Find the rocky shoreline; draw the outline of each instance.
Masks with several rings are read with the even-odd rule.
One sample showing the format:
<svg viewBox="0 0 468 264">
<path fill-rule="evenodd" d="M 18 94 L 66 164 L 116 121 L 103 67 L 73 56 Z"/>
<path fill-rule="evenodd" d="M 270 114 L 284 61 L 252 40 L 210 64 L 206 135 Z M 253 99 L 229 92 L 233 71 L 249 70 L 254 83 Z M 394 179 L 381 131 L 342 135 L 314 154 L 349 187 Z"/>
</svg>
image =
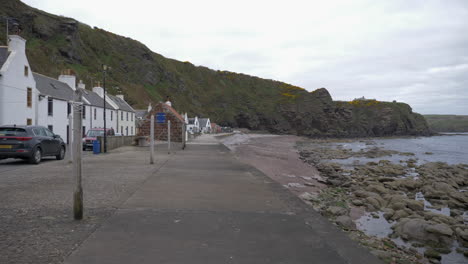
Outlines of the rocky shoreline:
<svg viewBox="0 0 468 264">
<path fill-rule="evenodd" d="M 348 232 L 353 239 L 370 248 L 372 252 L 388 263 L 440 263 L 444 255 L 454 254 L 463 261 L 468 261 L 468 220 L 467 216 L 468 204 L 468 164 L 451 165 L 441 162 L 432 162 L 421 164 L 413 153 L 390 150 L 381 148 L 372 140 L 363 141 L 367 147 L 358 151 L 342 147 L 346 140 L 306 140 L 297 142 L 296 147 L 302 160 L 316 168 L 320 173 L 320 182 L 328 186 L 315 193 L 306 192 L 300 195 L 317 210 Z M 336 161 L 352 158 L 373 159 L 379 160 L 363 163 L 356 160 L 351 164 L 344 164 Z M 392 156 L 401 158 L 398 162 L 387 160 Z M 430 151 L 424 155 L 433 155 Z"/>
</svg>

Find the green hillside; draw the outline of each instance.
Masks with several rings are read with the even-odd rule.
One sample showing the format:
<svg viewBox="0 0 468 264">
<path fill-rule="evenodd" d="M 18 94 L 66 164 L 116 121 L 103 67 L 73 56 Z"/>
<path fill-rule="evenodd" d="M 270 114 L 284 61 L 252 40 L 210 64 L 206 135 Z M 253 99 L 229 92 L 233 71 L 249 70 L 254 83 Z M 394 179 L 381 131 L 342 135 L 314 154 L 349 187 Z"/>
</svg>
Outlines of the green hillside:
<svg viewBox="0 0 468 264">
<path fill-rule="evenodd" d="M 468 132 L 468 115 L 424 115 L 424 116 L 428 123 L 430 128 L 435 131 L 440 132 Z"/>
<path fill-rule="evenodd" d="M 288 133 L 312 136 L 375 136 L 399 134 L 430 134 L 426 122 L 421 116 L 412 112 L 410 107 L 404 104 L 383 103 L 366 105 L 334 103 L 327 90 L 321 89 L 310 93 L 303 89 L 286 83 L 225 71 L 215 71 L 201 66 L 166 58 L 153 52 L 140 42 L 98 28 L 94 28 L 70 18 L 53 15 L 30 7 L 17 0 L 1 0 L 0 5 L 0 15 L 14 17 L 22 27 L 21 35 L 27 40 L 27 53 L 32 69 L 37 72 L 54 77 L 58 76 L 62 70 L 72 68 L 89 89 L 96 81 L 102 80 L 101 65 L 106 64 L 112 68 L 108 75 L 108 86 L 110 94 L 123 93 L 130 104 L 137 108 L 145 108 L 149 102 L 157 102 L 169 95 L 174 106 L 180 113 L 187 112 L 191 115 L 208 116 L 215 122 L 226 125 L 268 130 L 275 133 Z M 5 36 L 4 27 L 0 27 L 0 36 Z M 0 37 L 4 44 L 5 39 Z"/>
</svg>

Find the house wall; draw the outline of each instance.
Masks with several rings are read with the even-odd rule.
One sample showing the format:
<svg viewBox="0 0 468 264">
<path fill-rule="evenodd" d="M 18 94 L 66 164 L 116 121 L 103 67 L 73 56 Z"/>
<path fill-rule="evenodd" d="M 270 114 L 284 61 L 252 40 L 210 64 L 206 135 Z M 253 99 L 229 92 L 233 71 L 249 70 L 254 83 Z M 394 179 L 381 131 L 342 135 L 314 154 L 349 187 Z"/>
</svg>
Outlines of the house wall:
<svg viewBox="0 0 468 264">
<path fill-rule="evenodd" d="M 36 89 L 36 84 L 29 64 L 26 56 L 25 49 L 26 40 L 16 35 L 10 35 L 10 41 L 9 45 L 10 55 L 0 70 L 0 125 L 5 124 L 27 125 L 27 119 L 31 119 L 33 125 L 37 124 L 37 118 L 36 114 L 38 93 Z M 32 107 L 27 107 L 27 87 L 32 88 Z M 28 76 L 24 76 L 24 67 L 28 66 Z"/>
<path fill-rule="evenodd" d="M 66 101 L 52 98 L 53 105 L 53 109 L 52 116 L 48 116 L 48 102 L 49 96 L 44 96 L 39 100 L 38 107 L 38 113 L 37 111 L 38 119 L 38 125 L 46 127 L 52 126 L 52 132 L 59 135 L 66 141 L 67 139 L 67 127 L 69 123 L 68 118 L 68 102 Z"/>
<path fill-rule="evenodd" d="M 135 113 L 127 111 L 118 110 L 118 121 L 117 119 L 118 125 L 118 133 L 122 133 L 122 135 L 129 136 L 137 135 L 136 134 L 136 120 Z M 127 118 L 127 114 L 128 116 L 128 121 Z"/>
<path fill-rule="evenodd" d="M 161 112 L 166 112 L 166 122 L 163 124 L 159 124 L 155 122 L 154 126 L 155 132 L 155 140 L 167 141 L 168 130 L 167 129 L 167 121 L 170 120 L 171 122 L 171 142 L 183 142 L 183 133 L 185 130 L 185 122 L 179 119 L 171 112 L 164 109 L 161 105 L 157 105 L 152 111 L 150 115 L 152 114 L 156 116 L 156 113 Z M 150 130 L 151 126 L 150 124 L 150 120 L 144 120 L 139 130 L 139 136 L 150 136 Z"/>
</svg>

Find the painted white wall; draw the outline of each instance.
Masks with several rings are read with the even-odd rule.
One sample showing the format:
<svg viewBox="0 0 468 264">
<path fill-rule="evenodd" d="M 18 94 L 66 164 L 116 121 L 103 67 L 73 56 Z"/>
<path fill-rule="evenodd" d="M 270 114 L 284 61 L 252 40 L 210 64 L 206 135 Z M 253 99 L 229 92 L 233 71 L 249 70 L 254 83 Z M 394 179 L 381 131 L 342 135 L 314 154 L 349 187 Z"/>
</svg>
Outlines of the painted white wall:
<svg viewBox="0 0 468 264">
<path fill-rule="evenodd" d="M 121 133 L 121 134 L 126 136 L 127 135 L 131 136 L 136 134 L 136 119 L 135 114 L 134 112 L 118 110 L 118 131 L 115 132 Z"/>
<path fill-rule="evenodd" d="M 0 125 L 5 124 L 27 125 L 26 124 L 28 118 L 32 120 L 32 125 L 37 124 L 37 118 L 36 113 L 38 105 L 37 106 L 38 93 L 36 89 L 36 85 L 25 51 L 26 40 L 16 35 L 10 35 L 9 38 L 10 39 L 9 46 L 10 55 L 0 70 Z M 28 87 L 32 89 L 32 106 L 27 108 L 27 89 Z M 24 66 L 28 67 L 28 76 L 24 76 Z"/>
</svg>

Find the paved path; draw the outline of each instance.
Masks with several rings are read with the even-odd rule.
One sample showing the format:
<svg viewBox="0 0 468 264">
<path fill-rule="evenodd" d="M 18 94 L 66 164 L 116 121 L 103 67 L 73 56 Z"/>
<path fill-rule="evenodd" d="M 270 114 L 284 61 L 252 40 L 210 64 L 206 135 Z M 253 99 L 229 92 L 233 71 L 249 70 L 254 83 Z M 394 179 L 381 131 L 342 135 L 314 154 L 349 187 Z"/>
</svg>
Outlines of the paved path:
<svg viewBox="0 0 468 264">
<path fill-rule="evenodd" d="M 158 170 L 145 180 L 139 189 L 118 207 L 113 215 L 69 256 L 65 263 L 113 264 L 120 263 L 201 263 L 205 264 L 234 263 L 291 263 L 380 263 L 375 257 L 352 241 L 342 232 L 282 187 L 257 170 L 236 160 L 226 147 L 204 138 L 197 144 L 189 144 L 185 150 L 171 155 Z"/>
</svg>

